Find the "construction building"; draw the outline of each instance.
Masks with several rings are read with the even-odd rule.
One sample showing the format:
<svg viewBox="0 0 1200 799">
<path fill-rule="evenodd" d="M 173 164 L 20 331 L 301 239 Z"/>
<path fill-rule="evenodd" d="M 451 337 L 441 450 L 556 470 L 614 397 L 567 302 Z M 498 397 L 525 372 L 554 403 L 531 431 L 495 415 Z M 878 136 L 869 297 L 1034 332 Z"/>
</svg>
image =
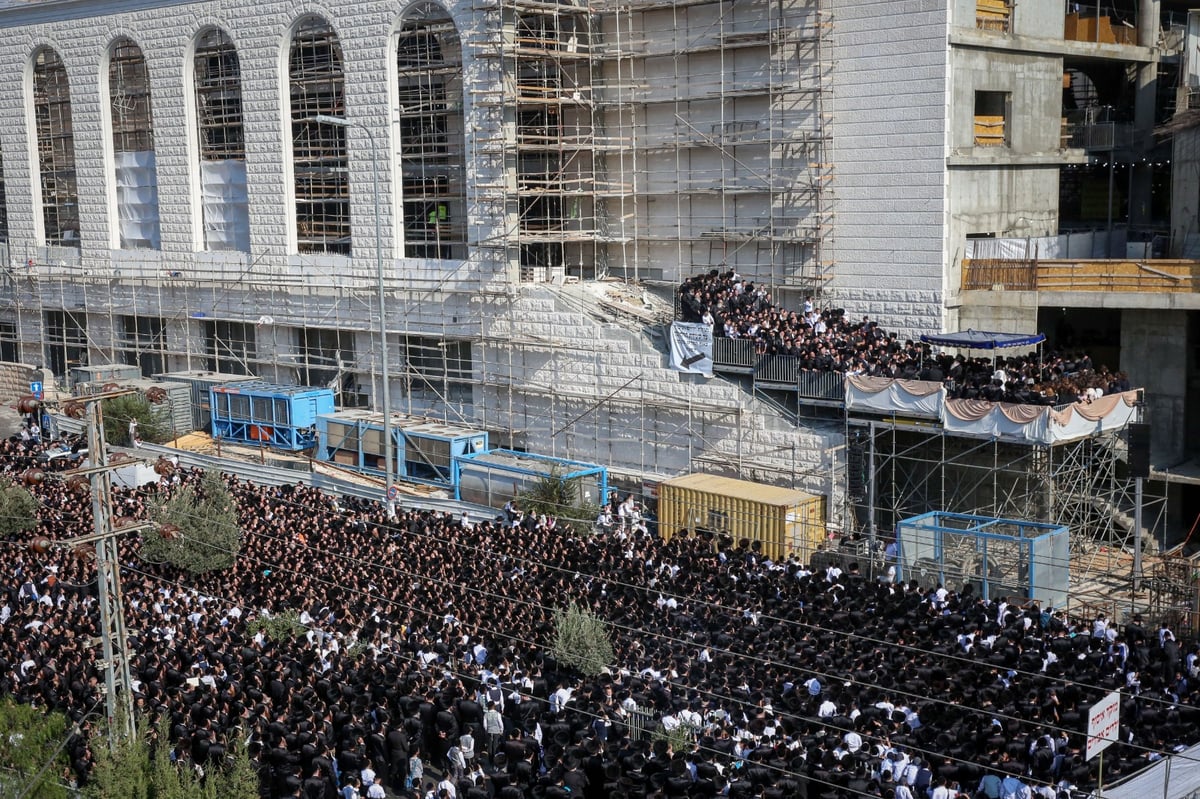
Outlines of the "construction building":
<svg viewBox="0 0 1200 799">
<path fill-rule="evenodd" d="M 144 374 L 204 370 L 337 388 L 342 406 L 377 406 L 382 357 L 388 357 L 393 410 L 486 428 L 496 445 L 605 464 L 629 487 L 689 471 L 711 471 L 829 494 L 832 518 L 842 518 L 846 426 L 730 380 L 671 372 L 658 326 L 671 317 L 674 287 L 692 274 L 734 269 L 794 308 L 810 295 L 906 335 L 968 327 L 1045 332 L 1061 344 L 1088 348 L 1146 388 L 1160 464 L 1185 462 L 1200 436 L 1178 434 L 1197 416 L 1199 273 L 1187 256 L 1200 180 L 1172 181 L 1171 138 L 1155 136 L 1172 118 L 1188 38 L 1186 4 L 1172 0 L 1121 0 L 1103 7 L 1001 0 L 474 0 L 328 4 L 279 0 L 48 0 L 6 3 L 0 11 L 0 65 L 21 78 L 0 87 L 4 283 L 0 299 L 0 359 L 44 364 L 60 377 L 79 364 L 137 363 Z M 1200 503 L 1183 489 L 1172 501 L 1179 517 Z M 1048 264 L 1048 255 L 1078 258 L 1070 268 Z M 1052 282 L 1065 269 L 1075 284 Z"/>
</svg>

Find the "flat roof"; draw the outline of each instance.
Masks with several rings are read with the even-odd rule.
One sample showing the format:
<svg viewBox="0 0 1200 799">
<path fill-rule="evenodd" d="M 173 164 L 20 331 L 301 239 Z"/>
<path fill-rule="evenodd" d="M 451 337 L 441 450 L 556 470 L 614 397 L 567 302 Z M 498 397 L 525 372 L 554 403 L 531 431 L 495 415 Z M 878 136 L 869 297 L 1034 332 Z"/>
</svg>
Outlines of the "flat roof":
<svg viewBox="0 0 1200 799">
<path fill-rule="evenodd" d="M 548 467 L 561 466 L 566 469 L 564 476 L 582 472 L 593 472 L 603 470 L 602 466 L 592 463 L 577 461 L 532 453 L 527 453 L 501 449 L 497 449 L 458 457 L 470 463 L 492 465 L 520 469 L 533 472 L 546 472 Z"/>
<path fill-rule="evenodd" d="M 460 438 L 486 435 L 486 431 L 476 428 L 456 425 L 436 420 L 399 413 L 392 413 L 391 420 L 393 427 L 406 433 L 445 438 Z M 319 418 L 339 423 L 358 422 L 365 422 L 382 427 L 384 419 L 382 413 L 364 409 L 345 409 L 331 413 L 321 414 Z"/>
<path fill-rule="evenodd" d="M 803 504 L 817 497 L 804 491 L 762 484 L 744 480 L 702 473 L 695 473 L 665 480 L 659 485 L 682 488 L 745 499 L 765 504 L 791 507 Z"/>
<path fill-rule="evenodd" d="M 247 380 L 215 385 L 212 390 L 218 393 L 231 394 L 250 394 L 264 396 L 276 395 L 281 396 L 293 396 L 311 394 L 322 394 L 333 395 L 333 390 L 322 386 L 311 386 L 281 385 L 259 380 Z"/>
</svg>

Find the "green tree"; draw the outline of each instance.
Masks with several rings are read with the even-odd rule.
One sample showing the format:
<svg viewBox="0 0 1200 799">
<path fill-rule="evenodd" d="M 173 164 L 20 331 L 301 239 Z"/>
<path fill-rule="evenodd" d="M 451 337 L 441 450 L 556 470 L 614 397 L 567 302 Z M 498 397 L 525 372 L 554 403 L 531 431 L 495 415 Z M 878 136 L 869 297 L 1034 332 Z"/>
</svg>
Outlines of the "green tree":
<svg viewBox="0 0 1200 799">
<path fill-rule="evenodd" d="M 162 411 L 153 406 L 141 394 L 129 394 L 102 401 L 101 409 L 105 424 L 105 439 L 108 444 L 118 446 L 133 446 L 129 433 L 129 424 L 132 419 L 137 419 L 139 436 L 144 441 L 152 443 L 163 443 L 171 439 L 172 433 Z"/>
<path fill-rule="evenodd" d="M 179 487 L 170 497 L 152 502 L 150 517 L 159 527 L 143 533 L 141 552 L 144 558 L 153 562 L 167 562 L 193 574 L 225 569 L 233 565 L 241 545 L 241 533 L 235 502 L 219 472 L 210 469 L 203 475 L 198 487 L 190 484 Z"/>
<path fill-rule="evenodd" d="M 67 718 L 59 713 L 47 713 L 6 697 L 0 701 L 0 796 L 19 796 L 28 788 L 28 799 L 65 799 L 69 794 L 61 782 L 62 772 L 67 763 L 65 748 L 60 748 L 70 733 Z"/>
<path fill-rule="evenodd" d="M 298 612 L 294 610 L 287 610 L 268 617 L 262 616 L 248 623 L 246 628 L 247 634 L 253 636 L 262 631 L 269 640 L 278 643 L 303 634 L 308 628 L 300 622 Z"/>
<path fill-rule="evenodd" d="M 671 752 L 676 753 L 687 751 L 696 738 L 697 730 L 694 726 L 687 724 L 679 724 L 669 731 L 660 725 L 652 733 L 653 740 L 663 740 L 667 742 Z"/>
<path fill-rule="evenodd" d="M 245 742 L 239 736 L 236 741 L 231 743 L 225 762 L 218 767 L 209 769 L 202 796 L 206 799 L 257 799 L 259 795 L 259 775 L 254 762 L 250 759 Z"/>
<path fill-rule="evenodd" d="M 93 740 L 94 765 L 84 792 L 89 799 L 110 799 L 115 796 L 124 799 L 158 799 L 152 788 L 154 778 L 150 750 L 143 730 L 139 729 L 131 738 L 107 729 L 102 740 Z"/>
<path fill-rule="evenodd" d="M 28 490 L 7 478 L 0 477 L 0 538 L 11 538 L 34 528 L 37 522 L 38 503 Z"/>
<path fill-rule="evenodd" d="M 599 511 L 599 507 L 582 496 L 581 481 L 577 478 L 565 479 L 556 467 L 551 473 L 540 478 L 518 496 L 519 505 L 526 512 L 557 517 L 559 529 L 567 529 L 579 535 L 590 531 Z"/>
<path fill-rule="evenodd" d="M 575 669 L 587 676 L 597 675 L 614 661 L 614 653 L 607 624 L 593 612 L 572 602 L 564 609 L 556 609 L 554 613 L 555 635 L 551 650 L 559 663 Z"/>
<path fill-rule="evenodd" d="M 114 747 L 96 746 L 96 764 L 84 794 L 91 799 L 111 799 L 115 797 L 134 799 L 257 799 L 259 783 L 256 769 L 243 743 L 232 744 L 224 762 L 207 764 L 199 770 L 190 761 L 172 762 L 168 735 L 168 721 L 164 718 L 155 733 L 148 737 L 143 729 L 132 739 L 118 739 Z"/>
</svg>

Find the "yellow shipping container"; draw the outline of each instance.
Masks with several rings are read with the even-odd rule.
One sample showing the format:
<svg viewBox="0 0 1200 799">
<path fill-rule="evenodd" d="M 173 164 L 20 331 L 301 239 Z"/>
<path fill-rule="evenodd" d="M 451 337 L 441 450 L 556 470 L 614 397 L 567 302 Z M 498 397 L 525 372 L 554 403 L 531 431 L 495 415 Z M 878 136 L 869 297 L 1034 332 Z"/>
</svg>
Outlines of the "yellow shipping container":
<svg viewBox="0 0 1200 799">
<path fill-rule="evenodd" d="M 660 531 L 666 541 L 684 529 L 692 536 L 701 528 L 729 535 L 736 543 L 744 539 L 761 542 L 761 552 L 774 560 L 782 560 L 793 554 L 806 562 L 825 540 L 826 498 L 796 490 L 764 485 L 748 481 L 705 474 L 690 474 L 660 483 L 658 513 Z"/>
</svg>

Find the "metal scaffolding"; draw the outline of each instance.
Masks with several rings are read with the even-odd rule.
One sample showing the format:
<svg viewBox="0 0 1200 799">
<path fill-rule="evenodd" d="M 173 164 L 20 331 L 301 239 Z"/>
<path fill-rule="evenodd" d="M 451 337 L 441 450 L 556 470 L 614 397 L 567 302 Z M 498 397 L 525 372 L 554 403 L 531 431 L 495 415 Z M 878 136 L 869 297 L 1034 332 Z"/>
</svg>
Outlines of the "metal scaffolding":
<svg viewBox="0 0 1200 799">
<path fill-rule="evenodd" d="M 395 19 L 374 16 L 396 71 L 386 114 L 363 113 L 392 145 L 384 208 L 405 250 L 385 272 L 395 409 L 485 425 L 513 446 L 547 439 L 603 462 L 624 446 L 644 474 L 680 469 L 665 450 L 696 452 L 697 463 L 732 471 L 779 449 L 774 428 L 756 442 L 734 441 L 722 425 L 742 410 L 741 399 L 698 402 L 661 389 L 661 374 L 619 373 L 611 357 L 614 340 L 653 373 L 663 368 L 647 329 L 660 321 L 645 283 L 669 283 L 711 269 L 736 269 L 787 305 L 788 295 L 816 294 L 831 268 L 822 253 L 833 199 L 828 115 L 830 15 L 819 0 L 648 0 L 551 3 L 534 0 L 473 0 L 450 15 L 437 4 L 420 2 Z M 139 364 L 143 373 L 213 368 L 272 380 L 337 385 L 344 405 L 367 405 L 378 392 L 381 361 L 374 287 L 358 257 L 336 262 L 307 256 L 360 254 L 352 246 L 346 129 L 309 121 L 318 115 L 345 118 L 343 45 L 325 19 L 302 18 L 287 49 L 285 88 L 293 165 L 296 238 L 289 251 L 273 239 L 250 252 L 242 82 L 266 77 L 244 74 L 230 36 L 210 27 L 197 33 L 193 60 L 199 171 L 195 258 L 89 251 L 85 257 L 24 244 L 0 305 L 0 346 L 36 361 L 46 350 L 47 311 L 79 317 L 78 332 L 57 337 L 55 373 L 65 375 L 69 362 Z M 593 297 L 609 286 L 627 291 L 641 318 L 603 308 Z M 803 460 L 800 455 L 762 457 L 760 474 L 779 483 L 798 471 L 770 462 Z M 558 312 L 593 326 L 591 341 L 555 329 Z M 59 114 L 70 112 L 65 72 L 61 71 Z M 623 278 L 610 284 L 566 287 L 577 279 Z M 519 286 L 524 281 L 555 281 L 563 291 Z"/>
<path fill-rule="evenodd" d="M 427 2 L 407 11 L 399 30 L 397 44 L 399 162 L 402 181 L 404 248 L 406 258 L 459 259 L 466 258 L 465 153 L 461 40 L 451 18 L 441 6 Z"/>
<path fill-rule="evenodd" d="M 246 184 L 245 151 L 240 61 L 232 41 L 224 31 L 209 27 L 198 36 L 193 59 L 201 183 L 201 207 L 204 247 L 212 251 L 249 250 L 249 217 Z"/>
<path fill-rule="evenodd" d="M 37 142 L 37 150 L 45 244 L 76 248 L 80 247 L 78 200 L 69 81 L 65 67 L 57 52 L 49 48 L 41 48 L 35 57 L 33 71 L 33 103 Z"/>
<path fill-rule="evenodd" d="M 129 38 L 121 38 L 114 43 L 110 51 L 108 70 L 116 204 L 114 226 L 117 230 L 119 246 L 123 249 L 159 249 L 161 242 L 156 166 L 149 75 L 142 50 Z"/>
<path fill-rule="evenodd" d="M 1129 477 L 1122 431 L 1112 431 L 1052 445 L 1014 443 L 994 438 L 976 438 L 951 434 L 932 424 L 851 417 L 847 419 L 845 465 L 846 529 L 877 540 L 892 537 L 900 520 L 933 511 L 1016 519 L 1068 526 L 1072 569 L 1079 574 L 1101 574 L 1117 570 L 1119 561 L 1138 544 L 1135 519 L 1136 479 Z M 1142 548 L 1153 542 L 1149 533 L 1165 524 L 1166 494 L 1142 496 Z"/>
<path fill-rule="evenodd" d="M 332 27 L 322 18 L 313 16 L 301 21 L 293 35 L 288 61 L 295 192 L 297 244 L 300 253 L 327 253 L 349 255 L 352 248 L 347 140 L 345 128 L 313 121 L 316 116 L 344 117 L 344 67 L 340 42 Z"/>
<path fill-rule="evenodd" d="M 817 293 L 833 267 L 821 255 L 832 202 L 825 103 L 828 67 L 823 41 L 832 22 L 818 3 L 801 0 L 731 3 L 720 0 L 573 4 L 502 0 L 481 3 L 476 10 L 488 20 L 481 55 L 494 57 L 494 79 L 471 88 L 477 104 L 491 109 L 497 124 L 480 131 L 477 147 L 499 177 L 477 187 L 480 205 L 504 211 L 506 235 L 488 244 L 503 248 L 508 262 L 523 281 L 608 275 L 673 282 L 707 269 L 734 269 L 778 292 Z"/>
</svg>

